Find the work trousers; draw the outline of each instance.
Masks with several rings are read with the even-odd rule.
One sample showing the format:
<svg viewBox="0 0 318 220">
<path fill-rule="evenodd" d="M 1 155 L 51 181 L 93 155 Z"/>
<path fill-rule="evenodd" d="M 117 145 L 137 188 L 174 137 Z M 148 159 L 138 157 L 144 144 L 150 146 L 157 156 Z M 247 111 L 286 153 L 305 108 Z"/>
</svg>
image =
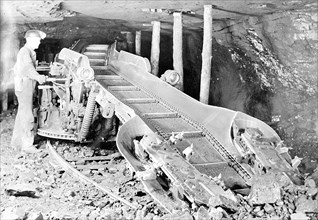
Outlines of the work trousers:
<svg viewBox="0 0 318 220">
<path fill-rule="evenodd" d="M 33 96 L 35 85 L 35 81 L 30 79 L 24 78 L 23 82 L 22 91 L 15 91 L 18 101 L 18 109 L 15 121 L 12 138 L 11 142 L 11 146 L 20 149 L 24 149 L 29 147 L 33 145 L 35 133 L 34 125 L 33 104 Z"/>
</svg>

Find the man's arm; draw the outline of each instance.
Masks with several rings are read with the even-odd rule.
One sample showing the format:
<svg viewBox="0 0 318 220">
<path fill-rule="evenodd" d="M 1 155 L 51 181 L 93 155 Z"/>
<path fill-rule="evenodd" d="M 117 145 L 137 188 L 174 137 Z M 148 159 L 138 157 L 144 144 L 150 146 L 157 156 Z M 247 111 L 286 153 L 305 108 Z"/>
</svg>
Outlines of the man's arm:
<svg viewBox="0 0 318 220">
<path fill-rule="evenodd" d="M 17 60 L 20 67 L 21 74 L 23 77 L 27 77 L 34 80 L 39 81 L 37 82 L 41 83 L 45 82 L 45 76 L 39 74 L 36 70 L 32 60 L 31 55 L 28 50 L 21 50 L 18 54 Z"/>
</svg>

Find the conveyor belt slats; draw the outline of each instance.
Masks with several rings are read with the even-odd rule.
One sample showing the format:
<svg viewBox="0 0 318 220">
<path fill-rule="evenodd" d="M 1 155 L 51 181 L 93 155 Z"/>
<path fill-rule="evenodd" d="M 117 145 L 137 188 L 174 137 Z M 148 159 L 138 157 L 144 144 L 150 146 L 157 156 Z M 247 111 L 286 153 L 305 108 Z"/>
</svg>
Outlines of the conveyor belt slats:
<svg viewBox="0 0 318 220">
<path fill-rule="evenodd" d="M 184 138 L 195 137 L 201 137 L 203 136 L 203 132 L 201 131 L 186 131 L 182 132 L 178 132 L 166 133 L 164 134 L 169 136 L 173 134 L 176 135 L 177 135 L 181 133 L 182 133 Z"/>
<path fill-rule="evenodd" d="M 84 52 L 83 54 L 89 57 L 89 58 L 92 57 L 106 57 L 106 52 Z"/>
<path fill-rule="evenodd" d="M 101 65 L 105 64 L 106 60 L 105 62 L 105 59 L 89 59 L 89 61 L 92 66 L 95 65 Z"/>
<path fill-rule="evenodd" d="M 86 51 L 106 51 L 108 49 L 108 45 L 102 45 L 94 44 L 92 45 L 88 45 L 90 46 L 86 47 Z"/>
<path fill-rule="evenodd" d="M 136 104 L 151 103 L 155 103 L 157 102 L 156 99 L 152 98 L 129 98 L 127 99 L 123 99 L 123 103 L 124 102 L 128 104 Z"/>
<path fill-rule="evenodd" d="M 112 91 L 138 91 L 139 89 L 138 87 L 134 86 L 109 86 L 108 89 Z"/>
<path fill-rule="evenodd" d="M 110 68 L 106 66 L 92 66 L 90 67 L 94 70 L 107 70 Z"/>
<path fill-rule="evenodd" d="M 148 119 L 161 118 L 174 118 L 178 117 L 178 113 L 174 112 L 170 112 L 172 113 L 168 112 L 168 113 L 166 112 L 162 113 L 143 113 L 142 116 Z"/>
<path fill-rule="evenodd" d="M 123 78 L 121 76 L 115 75 L 97 75 L 94 77 L 98 80 L 122 80 Z"/>
</svg>

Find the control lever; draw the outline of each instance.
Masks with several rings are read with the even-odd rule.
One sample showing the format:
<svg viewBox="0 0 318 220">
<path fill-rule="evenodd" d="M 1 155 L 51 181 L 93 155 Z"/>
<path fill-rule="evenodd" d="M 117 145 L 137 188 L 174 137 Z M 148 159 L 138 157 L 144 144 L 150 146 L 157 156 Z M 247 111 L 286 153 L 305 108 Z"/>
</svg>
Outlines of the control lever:
<svg viewBox="0 0 318 220">
<path fill-rule="evenodd" d="M 46 80 L 48 82 L 55 82 L 56 80 L 56 78 L 47 77 Z"/>
<path fill-rule="evenodd" d="M 65 81 L 69 79 L 67 78 L 59 78 L 47 77 L 46 80 L 48 82 L 54 82 L 58 80 L 59 81 Z"/>
</svg>

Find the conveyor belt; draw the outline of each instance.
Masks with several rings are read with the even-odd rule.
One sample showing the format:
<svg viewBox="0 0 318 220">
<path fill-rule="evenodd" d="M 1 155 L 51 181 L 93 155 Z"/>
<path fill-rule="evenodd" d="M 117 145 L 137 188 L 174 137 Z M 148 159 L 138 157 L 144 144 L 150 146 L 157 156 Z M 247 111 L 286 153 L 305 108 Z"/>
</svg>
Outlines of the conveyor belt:
<svg viewBox="0 0 318 220">
<path fill-rule="evenodd" d="M 98 83 L 103 88 L 104 92 L 111 96 L 130 108 L 148 124 L 152 126 L 163 138 L 168 139 L 174 133 L 184 133 L 184 139 L 181 145 L 175 145 L 181 154 L 186 146 L 194 145 L 194 155 L 190 161 L 193 165 L 198 164 L 198 168 L 205 167 L 205 170 L 218 169 L 222 166 L 231 167 L 247 182 L 251 175 L 240 165 L 226 148 L 201 124 L 192 119 L 183 113 L 182 109 L 179 109 L 166 102 L 164 98 L 159 96 L 143 86 L 143 84 L 152 83 L 141 79 L 136 81 L 134 77 L 131 78 L 112 66 L 106 67 L 101 65 L 92 67 L 95 71 L 95 77 Z M 95 51 L 85 51 L 88 58 L 95 64 L 95 58 L 99 55 L 100 51 L 96 51 L 97 46 L 87 48 L 93 48 Z M 156 85 L 156 79 L 152 79 Z M 197 114 L 201 114 L 199 108 Z M 158 77 L 158 82 L 162 83 Z M 184 102 L 189 101 L 185 98 Z M 174 94 L 169 95 L 174 97 Z M 104 63 L 100 61 L 98 63 Z"/>
</svg>

